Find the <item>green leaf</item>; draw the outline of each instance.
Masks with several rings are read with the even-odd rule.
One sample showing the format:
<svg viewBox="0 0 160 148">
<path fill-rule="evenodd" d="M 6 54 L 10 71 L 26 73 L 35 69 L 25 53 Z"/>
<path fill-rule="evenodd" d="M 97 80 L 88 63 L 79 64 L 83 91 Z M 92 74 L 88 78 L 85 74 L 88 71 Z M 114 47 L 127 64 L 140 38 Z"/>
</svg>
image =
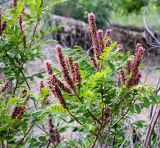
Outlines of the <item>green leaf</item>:
<svg viewBox="0 0 160 148">
<path fill-rule="evenodd" d="M 109 60 L 108 63 L 109 66 L 112 71 L 115 71 L 115 67 L 113 63 Z"/>
<path fill-rule="evenodd" d="M 116 47 L 117 43 L 118 42 L 113 42 L 110 46 L 105 48 L 103 53 L 100 57 L 101 60 L 107 60 L 109 57 L 112 50 Z"/>
<path fill-rule="evenodd" d="M 141 107 L 137 104 L 136 103 L 134 107 L 136 111 L 138 114 L 141 112 Z"/>
<path fill-rule="evenodd" d="M 157 71 L 160 71 L 160 67 L 158 67 L 153 70 Z"/>
</svg>

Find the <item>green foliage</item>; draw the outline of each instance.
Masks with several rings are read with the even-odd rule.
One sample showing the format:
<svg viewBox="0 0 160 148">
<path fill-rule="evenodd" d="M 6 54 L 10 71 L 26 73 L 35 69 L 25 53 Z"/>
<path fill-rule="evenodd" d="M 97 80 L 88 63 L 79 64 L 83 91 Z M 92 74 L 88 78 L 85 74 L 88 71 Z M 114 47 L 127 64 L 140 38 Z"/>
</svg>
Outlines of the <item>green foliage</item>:
<svg viewBox="0 0 160 148">
<path fill-rule="evenodd" d="M 72 0 L 68 0 L 62 4 L 58 6 L 53 9 L 53 13 L 59 15 L 70 17 L 72 17 L 79 20 L 87 21 L 87 14 L 91 12 L 93 12 L 97 17 L 97 25 L 100 27 L 102 27 L 109 23 L 109 18 L 111 9 L 110 2 L 107 0 L 106 1 L 102 0 Z"/>
<path fill-rule="evenodd" d="M 120 13 L 129 14 L 133 12 L 136 13 L 140 12 L 141 8 L 142 8 L 148 5 L 149 4 L 149 0 L 133 0 L 135 1 L 131 0 L 123 0 L 119 1 L 113 1 L 113 3 L 115 11 L 119 11 Z"/>
<path fill-rule="evenodd" d="M 53 96 L 52 93 L 56 92 L 55 87 L 51 88 L 46 85 L 40 88 L 40 91 L 32 90 L 32 83 L 28 80 L 32 80 L 36 77 L 43 78 L 43 72 L 29 77 L 26 76 L 26 71 L 25 66 L 28 62 L 33 61 L 37 58 L 42 58 L 41 47 L 47 42 L 43 39 L 45 35 L 53 29 L 53 28 L 45 30 L 43 25 L 42 18 L 47 10 L 52 6 L 62 1 L 54 1 L 51 6 L 48 5 L 48 1 L 43 3 L 41 0 L 31 1 L 25 0 L 27 1 L 19 1 L 16 6 L 5 10 L 2 14 L 1 20 L 7 22 L 7 27 L 1 32 L 0 45 L 0 71 L 1 77 L 0 86 L 0 139 L 2 147 L 8 146 L 11 147 L 48 147 L 52 145 L 55 147 L 88 147 L 95 146 L 94 143 L 98 147 L 108 142 L 108 145 L 115 147 L 127 147 L 130 142 L 126 136 L 128 130 L 127 121 L 135 114 L 139 114 L 143 109 L 159 103 L 159 96 L 156 95 L 152 87 L 147 86 L 144 82 L 129 88 L 124 84 L 120 85 L 117 81 L 118 80 L 119 70 L 125 68 L 127 60 L 133 57 L 128 53 L 124 55 L 116 47 L 118 42 L 114 42 L 109 46 L 104 49 L 103 53 L 98 60 L 101 66 L 97 71 L 90 62 L 90 57 L 84 50 L 79 47 L 75 47 L 75 49 L 64 48 L 63 51 L 66 57 L 72 56 L 74 60 L 80 63 L 81 86 L 72 93 L 61 91 L 57 96 Z M 79 1 L 80 8 L 86 13 L 91 10 L 94 5 L 89 8 L 90 1 Z M 140 135 L 144 135 L 139 131 L 145 126 L 142 120 L 132 124 L 137 129 L 141 129 L 136 132 Z M 60 82 L 63 82 L 63 72 L 56 68 L 52 68 L 56 77 L 60 79 Z M 58 95 L 61 94 L 67 104 L 64 107 L 61 103 L 57 103 Z M 96 6 L 101 3 L 103 7 L 102 6 L 101 12 L 107 4 L 102 1 L 95 1 Z M 152 140 L 152 145 L 155 145 L 157 136 L 154 132 Z M 70 131 L 74 134 L 78 133 L 80 135 L 78 138 L 69 136 Z M 82 9 L 83 4 L 88 6 L 87 10 Z M 57 140 L 61 136 L 61 142 Z M 135 146 L 140 146 L 138 142 Z M 128 73 L 127 78 L 131 77 Z M 48 77 L 47 82 L 50 80 Z M 62 135 L 68 135 L 63 137 Z M 5 83 L 9 81 L 10 83 Z"/>
</svg>

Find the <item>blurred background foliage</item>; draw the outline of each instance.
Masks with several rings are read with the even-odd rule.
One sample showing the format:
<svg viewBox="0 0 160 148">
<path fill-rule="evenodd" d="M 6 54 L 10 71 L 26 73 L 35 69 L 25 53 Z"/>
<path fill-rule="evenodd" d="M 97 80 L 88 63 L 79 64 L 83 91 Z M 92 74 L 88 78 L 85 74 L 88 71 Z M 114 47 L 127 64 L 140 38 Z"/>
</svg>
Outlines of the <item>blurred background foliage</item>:
<svg viewBox="0 0 160 148">
<path fill-rule="evenodd" d="M 96 16 L 97 18 L 97 22 L 100 27 L 106 25 L 109 20 L 109 18 L 110 12 L 112 8 L 110 4 L 109 0 L 67 0 L 67 1 L 62 4 L 61 4 L 53 9 L 52 13 L 59 15 L 65 16 L 68 17 L 73 17 L 73 18 L 85 21 L 87 21 L 87 15 L 89 12 L 93 12 Z"/>
<path fill-rule="evenodd" d="M 148 24 L 155 27 L 157 26 L 159 27 L 160 25 L 158 13 L 160 10 L 160 0 L 60 0 L 57 2 L 61 1 L 56 7 L 52 7 L 57 0 L 55 2 L 52 0 L 45 0 L 45 2 L 51 9 L 50 13 L 53 14 L 69 17 L 87 22 L 87 13 L 92 12 L 96 15 L 97 19 L 97 24 L 100 28 L 110 24 L 116 24 L 133 26 L 138 27 L 143 27 L 144 25 L 143 16 L 145 16 Z M 4 4 L 6 5 L 11 0 L 0 0 L 0 5 Z M 50 3 L 50 5 L 47 4 Z M 155 22 L 156 19 L 156 24 Z"/>
<path fill-rule="evenodd" d="M 103 27 L 110 24 L 111 23 L 123 25 L 129 25 L 139 27 L 143 27 L 144 24 L 142 19 L 145 11 L 145 16 L 147 16 L 147 20 L 151 20 L 147 23 L 152 26 L 156 24 L 157 26 L 159 23 L 157 22 L 159 19 L 158 13 L 160 9 L 160 1 L 158 0 L 108 0 L 66 0 L 65 2 L 61 4 L 54 8 L 51 12 L 54 14 L 70 17 L 80 20 L 87 21 L 87 16 L 88 12 L 93 12 L 97 17 L 97 23 L 99 27 Z M 155 22 L 156 19 L 156 23 Z"/>
</svg>

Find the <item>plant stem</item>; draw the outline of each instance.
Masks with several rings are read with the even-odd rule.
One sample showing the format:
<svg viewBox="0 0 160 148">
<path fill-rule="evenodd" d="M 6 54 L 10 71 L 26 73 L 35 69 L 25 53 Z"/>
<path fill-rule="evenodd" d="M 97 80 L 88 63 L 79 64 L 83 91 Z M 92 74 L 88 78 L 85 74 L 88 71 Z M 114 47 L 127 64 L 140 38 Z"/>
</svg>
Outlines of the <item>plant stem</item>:
<svg viewBox="0 0 160 148">
<path fill-rule="evenodd" d="M 87 109 L 88 114 L 89 113 L 93 120 L 97 121 L 97 124 L 98 122 L 101 126 L 101 122 L 93 115 L 89 109 Z"/>
<path fill-rule="evenodd" d="M 45 129 L 38 125 L 37 126 L 37 127 L 47 134 L 49 133 L 45 130 Z"/>
<path fill-rule="evenodd" d="M 105 122 L 100 125 L 102 126 L 100 126 L 98 131 L 97 132 L 93 142 L 91 146 L 91 148 L 94 148 L 99 137 L 101 132 L 104 127 L 106 123 Z"/>
<path fill-rule="evenodd" d="M 70 112 L 68 108 L 67 109 L 68 113 L 81 125 L 83 124 L 78 120 L 76 116 L 75 116 Z"/>
<path fill-rule="evenodd" d="M 89 109 L 87 109 L 87 111 L 91 117 L 95 122 L 96 120 L 98 124 L 99 123 L 101 126 L 101 122 L 93 115 Z M 83 104 L 83 102 L 80 98 L 76 92 L 74 92 L 79 101 Z"/>
<path fill-rule="evenodd" d="M 29 90 L 31 90 L 31 88 L 26 78 L 24 72 L 23 74 L 23 70 L 21 70 L 21 73 L 25 82 L 26 82 L 26 84 Z M 37 108 L 36 102 L 34 101 L 33 100 L 35 108 Z"/>
<path fill-rule="evenodd" d="M 36 122 L 37 119 L 35 119 L 27 132 L 24 136 L 16 146 L 15 148 L 19 147 L 17 146 L 20 145 L 22 143 L 27 136 L 34 126 Z"/>
<path fill-rule="evenodd" d="M 14 89 L 13 92 L 13 96 L 15 94 L 18 84 L 19 80 L 16 80 L 16 84 Z"/>
<path fill-rule="evenodd" d="M 51 140 L 49 139 L 47 143 L 46 148 L 50 148 L 49 147 L 51 143 Z"/>
<path fill-rule="evenodd" d="M 108 131 L 107 136 L 105 142 L 104 148 L 107 148 L 108 146 L 108 141 L 110 132 L 112 125 L 112 120 L 113 122 L 112 118 L 113 119 L 111 116 L 110 120 L 110 124 L 108 128 Z"/>
<path fill-rule="evenodd" d="M 28 82 L 23 72 L 23 70 L 21 70 L 21 73 L 25 82 L 26 82 L 26 84 L 29 90 L 31 90 L 31 87 L 30 87 Z"/>
</svg>

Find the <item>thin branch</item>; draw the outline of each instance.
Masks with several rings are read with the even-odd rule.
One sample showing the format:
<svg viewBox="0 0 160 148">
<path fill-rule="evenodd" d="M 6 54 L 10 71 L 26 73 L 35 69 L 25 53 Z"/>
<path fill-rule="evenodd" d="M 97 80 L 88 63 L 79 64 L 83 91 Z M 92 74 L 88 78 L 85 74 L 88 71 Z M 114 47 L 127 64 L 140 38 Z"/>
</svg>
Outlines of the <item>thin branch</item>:
<svg viewBox="0 0 160 148">
<path fill-rule="evenodd" d="M 45 130 L 45 129 L 38 125 L 37 126 L 37 127 L 47 134 L 49 133 Z"/>
<path fill-rule="evenodd" d="M 151 107 L 150 118 L 150 122 L 147 128 L 146 137 L 144 141 L 145 141 L 144 144 L 145 142 L 144 146 L 146 146 L 150 144 L 152 133 L 157 122 L 158 118 L 160 115 L 160 108 L 158 106 L 157 104 L 155 107 L 155 111 L 153 106 Z M 158 93 L 158 89 L 160 81 L 160 77 L 159 79 L 156 87 L 155 93 L 157 94 Z M 153 111 L 154 109 L 154 113 Z"/>
<path fill-rule="evenodd" d="M 102 123 L 99 128 L 96 134 L 93 142 L 91 146 L 91 148 L 94 148 L 99 137 L 101 132 L 105 126 L 106 125 L 106 121 Z"/>
<path fill-rule="evenodd" d="M 113 118 L 110 119 L 110 124 L 108 128 L 108 131 L 107 136 L 105 142 L 104 148 L 108 148 L 108 141 L 110 132 L 112 125 Z"/>
<path fill-rule="evenodd" d="M 49 147 L 51 143 L 51 140 L 49 138 L 47 142 L 46 148 L 50 148 Z"/>
<path fill-rule="evenodd" d="M 101 122 L 93 115 L 89 109 L 87 109 L 87 111 L 93 120 L 100 124 L 101 126 Z M 83 102 L 75 91 L 74 90 L 75 95 L 82 104 L 83 104 Z"/>
<path fill-rule="evenodd" d="M 24 136 L 20 141 L 20 143 L 19 141 L 15 148 L 19 146 L 17 145 L 20 145 L 24 140 L 30 132 L 34 126 L 36 122 L 37 119 L 35 119 L 30 127 Z"/>
<path fill-rule="evenodd" d="M 127 140 L 128 139 L 128 135 L 127 137 L 123 142 L 120 147 L 121 148 L 123 148 L 123 146 Z"/>
<path fill-rule="evenodd" d="M 20 80 L 16 80 L 16 84 L 13 90 L 13 94 L 15 94 L 19 81 Z"/>
<path fill-rule="evenodd" d="M 26 84 L 29 90 L 31 90 L 31 88 L 26 78 L 24 72 L 23 74 L 23 70 L 21 70 L 21 73 Z M 36 102 L 34 101 L 33 101 L 35 109 L 36 108 L 37 108 Z"/>
<path fill-rule="evenodd" d="M 88 112 L 92 118 L 94 120 L 101 125 L 101 122 L 93 115 L 89 109 L 87 109 Z"/>
<path fill-rule="evenodd" d="M 31 90 L 31 87 L 30 87 L 28 82 L 23 72 L 23 70 L 21 70 L 21 73 L 26 84 L 29 90 Z"/>
<path fill-rule="evenodd" d="M 68 108 L 66 109 L 71 116 L 81 125 L 83 124 L 78 120 L 78 118 L 71 113 Z"/>
<path fill-rule="evenodd" d="M 39 21 L 38 19 L 34 28 L 33 33 L 31 39 L 30 46 L 29 47 L 31 48 L 33 41 L 32 40 L 34 37 L 36 33 L 38 25 L 39 25 Z"/>
<path fill-rule="evenodd" d="M 156 107 L 155 111 L 152 116 L 149 124 L 147 128 L 146 134 L 144 142 L 144 147 L 147 147 L 149 144 L 150 146 L 150 144 L 152 133 L 157 122 L 157 120 L 160 114 L 160 107 L 159 109 L 157 104 Z"/>
</svg>

